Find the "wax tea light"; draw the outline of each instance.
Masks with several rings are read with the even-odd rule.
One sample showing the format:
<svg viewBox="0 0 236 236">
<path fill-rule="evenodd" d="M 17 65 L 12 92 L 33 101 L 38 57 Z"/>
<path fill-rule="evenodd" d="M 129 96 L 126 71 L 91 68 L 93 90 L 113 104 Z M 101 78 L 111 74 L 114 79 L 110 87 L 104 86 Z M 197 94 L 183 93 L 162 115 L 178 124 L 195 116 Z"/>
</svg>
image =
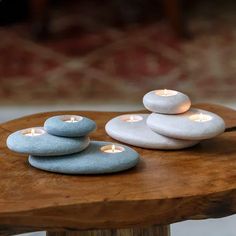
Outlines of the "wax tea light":
<svg viewBox="0 0 236 236">
<path fill-rule="evenodd" d="M 198 143 L 198 141 L 183 140 L 171 138 L 161 135 L 153 131 L 147 126 L 146 121 L 149 114 L 134 114 L 130 115 L 122 115 L 114 118 L 107 122 L 105 128 L 108 135 L 114 139 L 131 145 L 140 147 L 144 148 L 157 149 L 164 149 L 169 150 L 186 148 L 194 145 Z"/>
<path fill-rule="evenodd" d="M 29 128 L 31 129 L 26 129 L 22 131 L 22 134 L 26 136 L 32 137 L 39 136 L 45 133 L 45 130 L 40 128 Z"/>
<path fill-rule="evenodd" d="M 129 147 L 124 145 L 118 144 L 108 143 L 110 142 L 91 141 L 90 145 L 83 152 L 77 153 L 71 155 L 63 156 L 51 157 L 47 157 L 29 156 L 29 162 L 33 167 L 44 170 L 54 172 L 66 174 L 99 174 L 112 173 L 126 170 L 131 168 L 135 166 L 139 161 L 139 155 L 136 151 Z"/>
<path fill-rule="evenodd" d="M 121 146 L 117 146 L 114 144 L 110 145 L 108 145 L 101 147 L 101 151 L 102 151 L 106 153 L 120 153 L 124 151 L 124 148 Z"/>
<path fill-rule="evenodd" d="M 40 156 L 46 156 L 65 155 L 70 154 L 84 150 L 89 144 L 89 137 L 68 138 L 55 136 L 49 134 L 45 131 L 43 127 L 36 127 L 17 131 L 8 136 L 7 141 L 7 145 L 9 149 L 15 152 Z"/>
<path fill-rule="evenodd" d="M 191 106 L 191 102 L 188 96 L 180 92 L 174 90 L 170 90 L 164 89 L 162 90 L 155 90 L 148 93 L 144 95 L 143 99 L 143 103 L 146 108 L 150 111 L 158 113 L 167 114 L 177 114 L 186 112 L 190 107 Z"/>
<path fill-rule="evenodd" d="M 65 122 L 70 123 L 75 123 L 80 121 L 84 118 L 80 116 L 65 116 L 63 118 L 62 116 L 62 120 Z"/>
<path fill-rule="evenodd" d="M 131 123 L 138 122 L 144 119 L 143 118 L 143 117 L 139 115 L 133 115 L 135 114 L 131 115 L 133 114 L 129 115 L 125 115 L 121 116 L 121 120 L 125 122 L 130 122 Z"/>
<path fill-rule="evenodd" d="M 177 95 L 178 92 L 173 90 L 170 90 L 164 89 L 162 90 L 157 90 L 156 89 L 155 94 L 159 96 L 164 96 L 165 97 Z"/>
<path fill-rule="evenodd" d="M 189 119 L 194 121 L 197 122 L 206 122 L 211 120 L 212 118 L 211 116 L 206 114 L 200 113 L 201 114 L 196 114 L 189 116 Z"/>
<path fill-rule="evenodd" d="M 90 133 L 96 129 L 96 123 L 92 120 L 86 117 L 84 117 L 76 115 L 62 115 L 58 116 L 55 116 L 50 118 L 45 121 L 44 126 L 45 130 L 50 134 L 58 136 L 67 137 L 80 137 L 89 135 Z"/>
<path fill-rule="evenodd" d="M 219 116 L 211 112 L 206 111 L 200 109 L 192 108 L 185 113 L 177 115 L 165 115 L 161 114 L 153 113 L 149 116 L 147 120 L 147 124 L 153 131 L 166 136 L 174 138 L 190 140 L 199 140 L 211 138 L 220 134 L 225 131 L 225 124 L 223 119 Z"/>
</svg>

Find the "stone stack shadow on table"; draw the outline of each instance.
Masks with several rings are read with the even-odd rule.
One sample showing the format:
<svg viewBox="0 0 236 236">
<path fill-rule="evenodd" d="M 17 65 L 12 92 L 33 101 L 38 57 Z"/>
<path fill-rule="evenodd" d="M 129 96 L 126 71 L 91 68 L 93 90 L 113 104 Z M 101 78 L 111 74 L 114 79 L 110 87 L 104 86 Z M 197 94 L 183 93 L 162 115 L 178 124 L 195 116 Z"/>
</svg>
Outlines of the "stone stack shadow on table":
<svg viewBox="0 0 236 236">
<path fill-rule="evenodd" d="M 144 148 L 168 150 L 175 150 L 190 147 L 200 142 L 200 140 L 211 138 L 223 132 L 225 128 L 224 120 L 217 115 L 203 110 L 190 108 L 191 106 L 191 102 L 188 96 L 178 91 L 163 89 L 165 90 L 155 90 L 148 93 L 143 97 L 143 102 L 145 107 L 153 113 L 149 114 L 127 114 L 116 117 L 107 122 L 105 129 L 108 135 L 115 139 L 128 144 Z"/>
<path fill-rule="evenodd" d="M 89 118 L 75 115 L 62 115 L 52 117 L 46 120 L 43 127 L 36 127 L 17 131 L 11 134 L 7 139 L 7 145 L 10 150 L 20 153 L 29 155 L 29 161 L 30 165 L 36 168 L 52 172 L 67 174 L 101 174 L 122 171 L 130 168 L 136 165 L 139 160 L 139 154 L 132 149 L 124 145 L 116 146 L 119 147 L 118 152 L 112 152 L 102 151 L 102 148 L 111 146 L 111 143 L 98 141 L 90 141 L 88 135 L 96 129 L 96 123 Z"/>
</svg>

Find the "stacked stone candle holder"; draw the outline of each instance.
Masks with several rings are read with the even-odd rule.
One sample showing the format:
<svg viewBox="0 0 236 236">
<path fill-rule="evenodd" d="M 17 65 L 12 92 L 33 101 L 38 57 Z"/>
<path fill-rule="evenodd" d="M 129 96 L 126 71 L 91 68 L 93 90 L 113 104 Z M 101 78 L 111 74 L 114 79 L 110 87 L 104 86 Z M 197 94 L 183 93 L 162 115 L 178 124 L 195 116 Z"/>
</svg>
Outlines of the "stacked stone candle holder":
<svg viewBox="0 0 236 236">
<path fill-rule="evenodd" d="M 89 118 L 75 115 L 63 115 L 52 117 L 46 120 L 43 127 L 35 127 L 17 131 L 11 134 L 7 139 L 7 145 L 10 150 L 23 154 L 30 155 L 28 160 L 31 166 L 42 170 L 66 174 L 102 174 L 122 171 L 130 168 L 136 165 L 139 160 L 139 156 L 137 152 L 127 146 L 118 144 L 113 144 L 108 142 L 94 141 L 90 141 L 89 134 L 96 129 L 96 123 Z"/>
<path fill-rule="evenodd" d="M 106 131 L 111 137 L 124 143 L 144 148 L 169 150 L 167 149 L 180 149 L 193 146 L 203 140 L 212 138 L 224 132 L 225 128 L 225 124 L 222 118 L 215 114 L 201 109 L 191 108 L 191 102 L 188 96 L 178 91 L 163 89 L 165 90 L 155 90 L 148 93 L 143 97 L 143 103 L 147 110 L 153 113 L 149 114 L 128 114 L 113 118 L 106 125 Z"/>
</svg>

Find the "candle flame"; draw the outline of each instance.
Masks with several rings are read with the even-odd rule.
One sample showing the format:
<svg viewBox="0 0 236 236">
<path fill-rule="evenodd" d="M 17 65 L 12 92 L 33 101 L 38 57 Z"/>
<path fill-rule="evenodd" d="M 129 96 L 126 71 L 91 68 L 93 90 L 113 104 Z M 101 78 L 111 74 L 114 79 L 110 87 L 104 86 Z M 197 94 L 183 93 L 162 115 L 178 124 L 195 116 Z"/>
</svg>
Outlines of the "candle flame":
<svg viewBox="0 0 236 236">
<path fill-rule="evenodd" d="M 203 114 L 201 112 L 199 115 L 199 120 L 202 121 L 204 120 Z"/>
<path fill-rule="evenodd" d="M 71 117 L 70 119 L 72 123 L 75 122 L 75 117 Z"/>
<path fill-rule="evenodd" d="M 115 152 L 115 146 L 116 145 L 112 144 L 112 152 Z"/>
<path fill-rule="evenodd" d="M 33 127 L 31 130 L 31 135 L 34 136 L 35 134 L 35 129 Z"/>
</svg>

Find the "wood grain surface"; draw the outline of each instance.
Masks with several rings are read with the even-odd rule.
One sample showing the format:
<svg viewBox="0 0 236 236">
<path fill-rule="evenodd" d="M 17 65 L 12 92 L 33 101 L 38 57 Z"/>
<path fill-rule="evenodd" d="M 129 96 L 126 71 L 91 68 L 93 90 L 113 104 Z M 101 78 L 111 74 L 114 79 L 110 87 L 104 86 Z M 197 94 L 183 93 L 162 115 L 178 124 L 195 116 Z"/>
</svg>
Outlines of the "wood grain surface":
<svg viewBox="0 0 236 236">
<path fill-rule="evenodd" d="M 47 236 L 170 236 L 170 227 L 168 226 L 151 226 L 153 227 L 142 228 L 138 228 L 118 229 L 96 230 L 80 231 L 57 231 L 47 232 Z"/>
<path fill-rule="evenodd" d="M 213 139 L 204 141 L 192 148 L 178 151 L 163 151 L 134 148 L 141 154 L 141 162 L 133 169 L 118 174 L 87 176 L 73 176 L 50 173 L 38 170 L 29 166 L 26 156 L 14 153 L 6 148 L 6 138 L 11 132 L 28 127 L 42 126 L 46 118 L 60 114 L 79 114 L 93 119 L 97 122 L 98 128 L 90 137 L 95 140 L 112 141 L 105 133 L 104 126 L 109 119 L 121 114 L 117 112 L 97 112 L 67 111 L 65 112 L 52 112 L 33 115 L 14 120 L 0 125 L 0 230 L 0 234 L 6 234 L 10 232 L 20 232 L 36 230 L 80 230 L 140 227 L 155 225 L 164 225 L 189 219 L 202 219 L 214 217 L 221 217 L 236 213 L 236 132 L 227 132 Z M 198 104 L 196 107 L 215 112 L 223 117 L 228 128 L 236 125 L 236 111 L 216 105 Z"/>
</svg>

